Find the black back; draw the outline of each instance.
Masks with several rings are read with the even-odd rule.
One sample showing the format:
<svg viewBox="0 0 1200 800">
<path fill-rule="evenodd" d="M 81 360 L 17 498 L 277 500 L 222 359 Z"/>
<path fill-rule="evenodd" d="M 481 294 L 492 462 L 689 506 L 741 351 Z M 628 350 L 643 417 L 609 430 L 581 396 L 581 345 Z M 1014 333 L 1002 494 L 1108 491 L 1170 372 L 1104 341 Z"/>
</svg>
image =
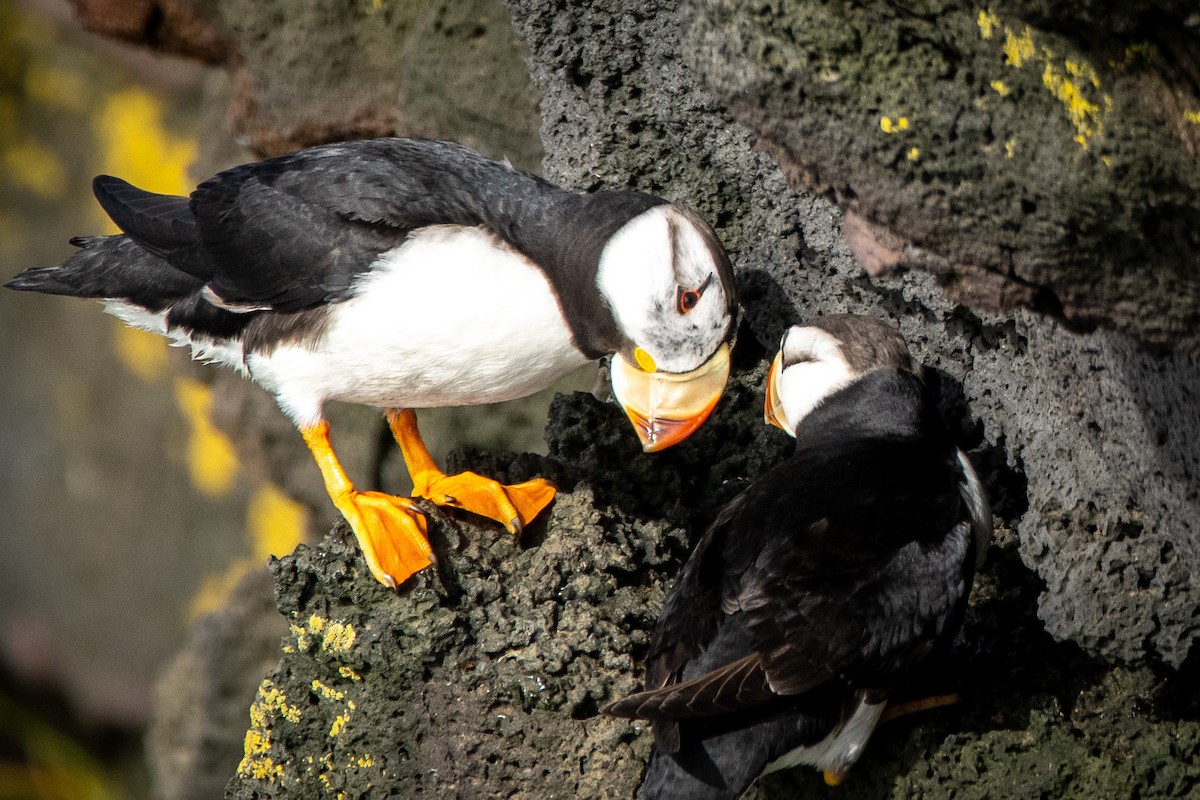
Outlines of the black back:
<svg viewBox="0 0 1200 800">
<path fill-rule="evenodd" d="M 582 197 L 453 143 L 393 138 L 323 145 L 227 170 L 202 183 L 188 199 L 145 192 L 115 177 L 99 176 L 93 184 L 98 201 L 126 235 L 115 240 L 97 237 L 77 240 L 85 249 L 56 270 L 29 270 L 7 284 L 12 288 L 133 300 L 156 311 L 171 307 L 170 324 L 214 335 L 231 335 L 254 318 L 245 308 L 281 313 L 299 312 L 352 296 L 356 280 L 380 254 L 399 245 L 417 228 L 440 224 L 482 227 L 529 257 L 544 270 L 559 296 L 581 350 L 593 357 L 614 350 L 624 342 L 594 286 L 599 253 L 610 235 L 631 218 L 664 200 L 632 192 L 606 192 Z M 205 286 L 220 302 L 210 304 L 198 294 Z"/>
</svg>

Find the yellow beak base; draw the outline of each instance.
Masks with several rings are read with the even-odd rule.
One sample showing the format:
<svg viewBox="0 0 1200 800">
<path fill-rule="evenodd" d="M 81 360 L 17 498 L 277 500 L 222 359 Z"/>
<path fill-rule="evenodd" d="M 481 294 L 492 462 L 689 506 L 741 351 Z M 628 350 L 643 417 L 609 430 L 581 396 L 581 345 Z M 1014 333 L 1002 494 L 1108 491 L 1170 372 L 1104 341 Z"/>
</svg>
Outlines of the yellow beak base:
<svg viewBox="0 0 1200 800">
<path fill-rule="evenodd" d="M 778 391 L 778 384 L 782 377 L 782 354 L 776 354 L 768 374 L 764 410 L 764 418 L 766 422 L 779 428 L 792 436 L 792 432 L 786 425 L 786 417 Z"/>
<path fill-rule="evenodd" d="M 687 438 L 708 418 L 723 393 L 729 374 L 729 345 L 723 344 L 706 363 L 689 373 L 648 372 L 628 362 L 618 354 L 612 359 L 611 374 L 613 393 L 633 425 L 645 452 L 660 451 Z"/>
</svg>

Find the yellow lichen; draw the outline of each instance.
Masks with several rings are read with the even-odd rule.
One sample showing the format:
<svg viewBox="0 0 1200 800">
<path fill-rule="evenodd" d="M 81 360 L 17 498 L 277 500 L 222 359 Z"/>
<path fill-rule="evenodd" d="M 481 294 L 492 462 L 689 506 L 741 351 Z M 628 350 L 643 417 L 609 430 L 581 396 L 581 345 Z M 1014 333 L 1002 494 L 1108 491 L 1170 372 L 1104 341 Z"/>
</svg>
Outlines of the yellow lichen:
<svg viewBox="0 0 1200 800">
<path fill-rule="evenodd" d="M 252 543 L 254 559 L 261 564 L 270 556 L 281 556 L 291 552 L 304 538 L 307 525 L 307 513 L 303 506 L 293 500 L 272 484 L 268 483 L 260 487 L 250 502 L 247 512 L 247 527 Z"/>
<path fill-rule="evenodd" d="M 166 340 L 160 336 L 145 330 L 130 327 L 117 320 L 113 320 L 114 342 L 117 354 L 125 368 L 141 380 L 148 383 L 156 382 L 168 372 L 168 345 Z"/>
<path fill-rule="evenodd" d="M 1200 125 L 1200 109 L 1195 110 L 1184 111 L 1184 119 L 1190 123 Z"/>
<path fill-rule="evenodd" d="M 1119 72 L 1123 71 L 1140 58 L 1148 62 L 1152 62 L 1158 59 L 1158 52 L 1156 47 L 1148 42 L 1141 42 L 1128 46 L 1125 50 L 1121 61 L 1109 60 L 1109 66 Z"/>
<path fill-rule="evenodd" d="M 306 652 L 311 648 L 312 642 L 310 634 L 304 627 L 293 624 L 289 624 L 289 631 L 296 637 L 297 647 L 301 652 Z"/>
<path fill-rule="evenodd" d="M 981 36 L 985 40 L 990 40 L 994 32 L 1000 26 L 1000 18 L 989 8 L 984 10 L 980 10 L 978 16 L 977 21 Z"/>
<path fill-rule="evenodd" d="M 912 161 L 916 161 L 920 156 L 920 152 L 919 148 L 914 146 L 908 152 L 906 156 L 907 160 Z"/>
<path fill-rule="evenodd" d="M 328 734 L 329 737 L 338 737 L 350 719 L 350 714 L 339 714 L 334 720 Z"/>
<path fill-rule="evenodd" d="M 907 117 L 902 116 L 895 120 L 888 116 L 883 116 L 880 120 L 880 128 L 884 133 L 893 134 L 908 129 L 909 125 L 909 121 Z"/>
<path fill-rule="evenodd" d="M 1005 152 L 1006 158 L 1013 158 L 1016 148 L 1016 139 L 1010 139 L 1005 142 Z"/>
<path fill-rule="evenodd" d="M 1113 102 L 1109 95 L 1100 93 L 1101 79 L 1095 68 L 1084 59 L 1065 58 L 1060 62 L 1049 48 L 1036 46 L 1030 26 L 1026 26 L 1019 34 L 1006 26 L 1003 50 L 1006 65 L 1019 69 L 1031 62 L 1042 65 L 1042 82 L 1045 87 L 1062 105 L 1074 130 L 1073 139 L 1085 150 L 1090 150 L 1092 141 L 1103 133 L 1104 121 L 1103 116 L 1111 111 Z M 990 82 L 990 87 L 1003 97 L 1009 95 L 1011 90 L 1004 81 L 996 80 Z M 1011 159 L 1011 150 L 1005 152 Z"/>
<path fill-rule="evenodd" d="M 356 633 L 352 625 L 336 622 L 329 625 L 322 643 L 322 650 L 331 652 L 342 653 L 349 651 L 353 645 L 356 638 Z"/>
<path fill-rule="evenodd" d="M 368 754 L 365 754 L 358 757 L 355 762 L 358 767 L 363 768 L 368 768 L 374 765 L 374 760 L 372 756 Z"/>
<path fill-rule="evenodd" d="M 343 692 L 333 688 L 322 682 L 318 679 L 314 679 L 311 685 L 313 692 L 319 694 L 327 700 L 334 701 L 338 701 L 343 700 L 345 696 Z"/>
<path fill-rule="evenodd" d="M 1102 132 L 1101 106 L 1087 98 L 1084 93 L 1087 84 L 1098 89 L 1099 82 L 1090 66 L 1066 60 L 1064 67 L 1065 72 L 1061 72 L 1048 60 L 1045 64 L 1042 77 L 1043 83 L 1053 96 L 1061 102 L 1076 133 L 1074 138 L 1085 151 L 1089 149 L 1090 140 Z M 1111 109 L 1111 98 L 1103 95 L 1104 111 Z"/>
<path fill-rule="evenodd" d="M 1067 58 L 1064 62 L 1064 68 L 1067 74 L 1073 79 L 1082 79 L 1091 84 L 1093 88 L 1099 88 L 1100 84 L 1099 76 L 1093 67 L 1086 62 L 1077 61 Z"/>
<path fill-rule="evenodd" d="M 260 685 L 258 695 L 249 712 L 251 724 L 244 738 L 244 756 L 237 770 L 239 775 L 256 779 L 275 781 L 283 776 L 283 766 L 274 762 L 268 754 L 271 747 L 271 721 L 276 718 L 281 718 L 293 723 L 299 723 L 301 713 L 299 708 L 288 704 L 285 694 L 276 687 L 270 679 L 264 679 Z"/>
<path fill-rule="evenodd" d="M 217 497 L 228 493 L 232 488 L 238 461 L 232 444 L 211 422 L 209 413 L 212 403 L 212 391 L 208 386 L 195 380 L 180 378 L 176 382 L 176 395 L 177 403 L 189 425 L 190 432 L 186 450 L 188 471 L 192 482 L 199 491 L 208 496 Z"/>
<path fill-rule="evenodd" d="M 1027 25 L 1020 34 L 1014 34 L 1010 28 L 1005 28 L 1006 39 L 1003 49 L 1006 59 L 1006 65 L 1018 68 L 1022 67 L 1024 63 L 1032 59 L 1035 54 L 1035 45 L 1033 41 L 1031 30 Z"/>
<path fill-rule="evenodd" d="M 350 679 L 357 682 L 362 680 L 361 676 L 353 669 L 346 665 L 339 666 L 339 673 L 342 677 Z"/>
<path fill-rule="evenodd" d="M 272 713 L 295 724 L 299 722 L 301 713 L 299 707 L 287 703 L 286 695 L 271 682 L 269 678 L 261 683 L 259 690 L 259 696 L 256 704 L 263 715 Z M 254 709 L 252 705 L 252 721 Z"/>
</svg>

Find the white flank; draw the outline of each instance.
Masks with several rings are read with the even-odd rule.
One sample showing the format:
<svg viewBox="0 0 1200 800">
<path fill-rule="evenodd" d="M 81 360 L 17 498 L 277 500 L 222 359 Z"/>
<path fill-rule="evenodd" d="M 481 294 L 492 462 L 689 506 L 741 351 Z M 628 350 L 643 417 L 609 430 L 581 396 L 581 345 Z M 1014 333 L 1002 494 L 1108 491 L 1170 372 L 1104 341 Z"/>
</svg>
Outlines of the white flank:
<svg viewBox="0 0 1200 800">
<path fill-rule="evenodd" d="M 117 317 L 130 326 L 162 335 L 170 339 L 173 346 L 186 346 L 191 348 L 191 357 L 199 361 L 219 363 L 234 368 L 245 375 L 246 371 L 243 361 L 243 350 L 239 340 L 215 340 L 205 337 L 192 337 L 186 331 L 178 329 L 168 331 L 166 325 L 165 312 L 154 313 L 134 304 L 116 299 L 105 300 L 105 311 Z"/>
<path fill-rule="evenodd" d="M 966 454 L 960 448 L 957 452 L 957 457 L 963 476 L 964 481 L 960 488 L 960 493 L 969 510 L 976 548 L 976 569 L 982 567 L 987 555 L 993 533 L 993 521 L 991 507 L 985 491 Z"/>
<path fill-rule="evenodd" d="M 436 225 L 417 232 L 402 246 L 381 256 L 356 287 L 356 296 L 331 307 L 331 318 L 317 343 L 282 346 L 266 354 L 247 353 L 246 363 L 254 379 L 276 394 L 282 408 L 302 427 L 320 419 L 322 404 L 328 399 L 386 407 L 422 408 L 499 402 L 521 397 L 549 386 L 558 378 L 589 361 L 574 346 L 555 296 L 543 273 L 526 258 L 479 229 Z"/>
<path fill-rule="evenodd" d="M 792 768 L 799 765 L 808 765 L 839 775 L 847 771 L 860 757 L 886 706 L 886 702 L 871 704 L 862 699 L 850 718 L 837 727 L 823 740 L 814 745 L 795 749 L 768 764 L 761 774 Z"/>
</svg>

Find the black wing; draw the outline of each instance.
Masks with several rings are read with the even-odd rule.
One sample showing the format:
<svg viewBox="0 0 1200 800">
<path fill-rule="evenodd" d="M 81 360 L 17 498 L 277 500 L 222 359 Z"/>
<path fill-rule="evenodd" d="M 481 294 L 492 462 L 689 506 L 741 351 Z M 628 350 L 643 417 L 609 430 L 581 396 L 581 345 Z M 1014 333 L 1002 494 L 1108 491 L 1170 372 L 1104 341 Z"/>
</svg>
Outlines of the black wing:
<svg viewBox="0 0 1200 800">
<path fill-rule="evenodd" d="M 432 224 L 483 225 L 501 232 L 515 215 L 547 213 L 560 200 L 574 196 L 540 179 L 451 143 L 421 140 L 381 139 L 320 146 L 227 170 L 201 184 L 188 199 L 147 193 L 113 177 L 101 176 L 94 184 L 101 205 L 129 237 L 179 270 L 204 281 L 219 301 L 230 306 L 292 311 L 348 296 L 355 277 L 368 269 L 379 254 L 399 245 L 412 230 Z"/>
</svg>

